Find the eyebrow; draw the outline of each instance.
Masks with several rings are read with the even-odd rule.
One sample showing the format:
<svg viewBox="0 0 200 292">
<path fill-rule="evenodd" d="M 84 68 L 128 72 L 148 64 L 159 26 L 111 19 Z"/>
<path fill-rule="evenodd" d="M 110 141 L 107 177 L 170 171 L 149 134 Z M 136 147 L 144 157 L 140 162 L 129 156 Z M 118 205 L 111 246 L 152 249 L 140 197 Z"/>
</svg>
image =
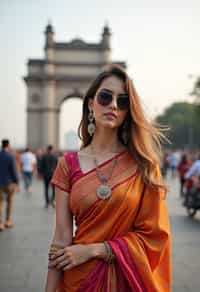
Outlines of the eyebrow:
<svg viewBox="0 0 200 292">
<path fill-rule="evenodd" d="M 109 89 L 105 88 L 103 88 L 100 90 L 106 91 L 112 93 L 113 93 L 113 91 Z"/>
<path fill-rule="evenodd" d="M 109 89 L 105 88 L 100 89 L 103 91 L 106 91 L 110 93 L 113 93 L 113 91 Z M 120 95 L 121 96 L 128 95 L 128 93 L 120 93 L 119 95 L 118 93 L 118 97 Z"/>
</svg>

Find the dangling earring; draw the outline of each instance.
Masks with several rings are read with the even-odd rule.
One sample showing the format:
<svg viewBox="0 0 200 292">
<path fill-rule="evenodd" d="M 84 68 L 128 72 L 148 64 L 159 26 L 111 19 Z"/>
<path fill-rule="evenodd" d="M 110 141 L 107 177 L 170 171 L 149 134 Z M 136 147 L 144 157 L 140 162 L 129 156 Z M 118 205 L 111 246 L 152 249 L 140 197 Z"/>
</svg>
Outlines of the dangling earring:
<svg viewBox="0 0 200 292">
<path fill-rule="evenodd" d="M 90 109 L 89 108 L 90 113 L 89 111 L 88 118 L 89 122 L 88 127 L 88 132 L 90 136 L 94 136 L 93 135 L 95 131 L 96 125 L 95 127 L 94 120 L 94 115 L 92 110 Z"/>
</svg>

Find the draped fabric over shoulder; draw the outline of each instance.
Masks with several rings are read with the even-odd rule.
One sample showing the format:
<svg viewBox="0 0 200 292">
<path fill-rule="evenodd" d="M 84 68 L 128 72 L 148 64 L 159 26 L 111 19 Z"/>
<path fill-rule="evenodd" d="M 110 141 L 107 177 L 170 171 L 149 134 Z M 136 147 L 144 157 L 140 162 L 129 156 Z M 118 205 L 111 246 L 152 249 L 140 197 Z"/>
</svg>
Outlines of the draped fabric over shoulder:
<svg viewBox="0 0 200 292">
<path fill-rule="evenodd" d="M 99 199 L 96 195 L 96 189 L 99 184 L 94 168 L 86 173 L 81 171 L 76 152 L 72 153 L 66 153 L 64 157 L 60 159 L 56 170 L 52 179 L 52 183 L 58 187 L 69 192 L 69 204 L 76 221 L 77 229 L 73 240 L 73 244 L 86 244 L 102 242 L 107 240 L 115 256 L 115 263 L 109 264 L 101 260 L 93 259 L 70 270 L 65 272 L 63 278 L 58 287 L 58 292 L 71 292 L 75 291 L 80 292 L 140 292 L 167 292 L 171 291 L 170 232 L 168 216 L 166 206 L 165 195 L 163 189 L 145 185 L 135 162 L 129 152 L 125 151 L 117 155 L 117 164 L 114 170 L 110 184 L 112 188 L 112 196 L 106 200 Z M 100 165 L 102 172 L 109 172 L 110 164 L 112 160 L 110 159 Z M 156 171 L 156 177 L 161 179 L 159 167 Z"/>
</svg>

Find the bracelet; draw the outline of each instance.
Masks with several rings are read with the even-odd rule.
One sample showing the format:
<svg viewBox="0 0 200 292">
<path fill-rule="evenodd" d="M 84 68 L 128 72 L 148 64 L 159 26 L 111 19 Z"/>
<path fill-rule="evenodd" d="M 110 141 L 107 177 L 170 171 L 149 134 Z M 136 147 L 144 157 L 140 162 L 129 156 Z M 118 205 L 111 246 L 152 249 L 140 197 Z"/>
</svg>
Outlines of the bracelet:
<svg viewBox="0 0 200 292">
<path fill-rule="evenodd" d="M 105 261 L 108 262 L 109 260 L 110 254 L 110 250 L 107 242 L 105 240 L 103 243 L 105 247 L 106 251 L 106 256 Z"/>
<path fill-rule="evenodd" d="M 105 261 L 109 264 L 110 264 L 114 263 L 115 257 L 115 255 L 114 255 L 110 246 L 107 241 L 105 241 L 103 242 L 106 250 L 107 255 Z"/>
<path fill-rule="evenodd" d="M 59 245 L 55 244 L 51 244 L 50 247 L 48 255 L 50 259 L 50 256 L 56 253 L 59 249 L 64 248 Z"/>
</svg>

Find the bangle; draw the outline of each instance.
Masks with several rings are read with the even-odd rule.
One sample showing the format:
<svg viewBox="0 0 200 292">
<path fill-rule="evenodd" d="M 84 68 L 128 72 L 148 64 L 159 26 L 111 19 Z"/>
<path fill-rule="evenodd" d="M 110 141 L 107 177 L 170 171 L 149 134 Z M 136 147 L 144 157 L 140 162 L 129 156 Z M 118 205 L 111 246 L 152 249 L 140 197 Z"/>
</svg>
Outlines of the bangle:
<svg viewBox="0 0 200 292">
<path fill-rule="evenodd" d="M 60 249 L 64 247 L 60 246 L 62 245 L 52 244 L 51 243 L 48 255 L 49 257 L 54 254 Z"/>
<path fill-rule="evenodd" d="M 107 253 L 105 261 L 109 264 L 110 264 L 114 263 L 115 257 L 110 246 L 107 241 L 105 241 L 103 242 L 106 250 L 106 254 Z"/>
<path fill-rule="evenodd" d="M 105 240 L 103 243 L 105 247 L 106 251 L 106 256 L 105 261 L 108 262 L 110 253 L 110 250 L 107 242 Z"/>
</svg>

